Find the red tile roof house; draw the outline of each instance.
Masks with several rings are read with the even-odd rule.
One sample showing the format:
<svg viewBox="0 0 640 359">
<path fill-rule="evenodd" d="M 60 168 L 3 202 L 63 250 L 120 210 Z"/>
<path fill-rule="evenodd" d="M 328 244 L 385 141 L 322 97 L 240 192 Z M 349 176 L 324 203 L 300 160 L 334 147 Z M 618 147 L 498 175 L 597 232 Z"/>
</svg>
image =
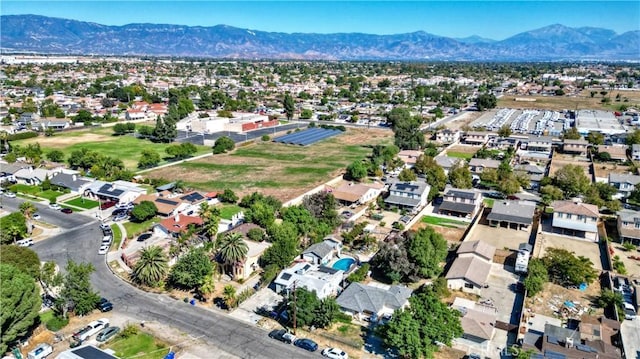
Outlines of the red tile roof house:
<svg viewBox="0 0 640 359">
<path fill-rule="evenodd" d="M 196 227 L 202 226 L 203 222 L 201 218 L 197 216 L 190 216 L 177 214 L 174 216 L 172 216 L 163 220 L 159 223 L 154 226 L 154 232 L 158 235 L 167 237 L 168 236 L 175 238 L 188 231 L 189 226 L 192 225 Z"/>
</svg>

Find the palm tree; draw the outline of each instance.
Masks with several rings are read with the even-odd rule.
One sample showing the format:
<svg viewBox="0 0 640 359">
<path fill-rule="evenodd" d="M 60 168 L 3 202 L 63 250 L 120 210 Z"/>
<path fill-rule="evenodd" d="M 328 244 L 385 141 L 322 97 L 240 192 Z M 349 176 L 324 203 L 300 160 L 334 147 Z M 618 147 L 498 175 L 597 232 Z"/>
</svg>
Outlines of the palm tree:
<svg viewBox="0 0 640 359">
<path fill-rule="evenodd" d="M 37 209 L 33 203 L 27 201 L 20 204 L 19 210 L 26 218 L 30 219 L 32 216 L 37 210 Z"/>
<path fill-rule="evenodd" d="M 223 298 L 228 308 L 232 308 L 235 304 L 236 298 L 236 288 L 233 286 L 229 284 L 224 287 L 223 292 Z"/>
<path fill-rule="evenodd" d="M 200 216 L 203 221 L 203 227 L 206 234 L 209 238 L 211 242 L 215 236 L 216 236 L 218 232 L 218 228 L 220 220 L 220 211 L 218 207 L 210 206 L 207 202 L 203 202 L 200 206 Z"/>
<path fill-rule="evenodd" d="M 162 250 L 159 246 L 152 246 L 142 249 L 140 258 L 135 265 L 131 274 L 133 280 L 138 283 L 152 287 L 158 286 L 168 273 L 168 260 Z"/>
<path fill-rule="evenodd" d="M 244 240 L 243 235 L 237 232 L 228 232 L 218 241 L 218 245 L 217 245 L 220 256 L 225 264 L 229 264 L 232 265 L 236 263 L 244 260 L 248 252 L 248 246 Z"/>
</svg>

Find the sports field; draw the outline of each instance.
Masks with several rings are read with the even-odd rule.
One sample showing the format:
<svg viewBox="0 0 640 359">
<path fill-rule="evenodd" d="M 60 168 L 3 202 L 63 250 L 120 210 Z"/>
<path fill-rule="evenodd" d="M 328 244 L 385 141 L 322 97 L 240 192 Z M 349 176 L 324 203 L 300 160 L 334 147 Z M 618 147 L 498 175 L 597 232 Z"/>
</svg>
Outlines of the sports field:
<svg viewBox="0 0 640 359">
<path fill-rule="evenodd" d="M 56 133 L 54 136 L 50 137 L 41 136 L 29 139 L 16 141 L 12 141 L 12 144 L 22 145 L 39 142 L 45 154 L 52 149 L 57 149 L 63 151 L 66 159 L 72 151 L 84 148 L 96 151 L 105 155 L 120 159 L 128 169 L 136 170 L 141 151 L 144 149 L 156 150 L 162 159 L 166 156 L 165 149 L 170 144 L 160 143 L 154 143 L 148 140 L 140 139 L 136 138 L 131 135 L 119 136 L 112 136 L 113 129 L 109 127 L 107 128 L 93 128 L 85 130 Z M 211 152 L 211 148 L 206 146 L 195 146 L 199 149 L 195 156 Z M 167 163 L 163 161 L 159 164 Z"/>
<path fill-rule="evenodd" d="M 184 181 L 188 186 L 205 191 L 222 190 L 228 188 L 233 190 L 240 196 L 258 191 L 266 195 L 273 195 L 283 201 L 294 198 L 312 188 L 340 174 L 352 161 L 362 159 L 371 154 L 370 145 L 382 144 L 384 145 L 393 143 L 393 132 L 386 130 L 350 129 L 345 133 L 306 147 L 269 142 L 260 142 L 239 148 L 228 154 L 223 154 L 184 163 L 152 171 L 145 174 L 150 177 Z"/>
</svg>

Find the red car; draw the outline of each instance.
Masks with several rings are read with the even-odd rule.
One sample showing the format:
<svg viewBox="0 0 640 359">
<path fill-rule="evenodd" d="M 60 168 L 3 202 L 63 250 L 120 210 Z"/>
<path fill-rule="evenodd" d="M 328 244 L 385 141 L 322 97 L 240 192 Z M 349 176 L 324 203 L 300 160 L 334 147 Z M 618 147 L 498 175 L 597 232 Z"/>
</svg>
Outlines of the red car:
<svg viewBox="0 0 640 359">
<path fill-rule="evenodd" d="M 65 208 L 61 209 L 61 212 L 66 214 L 70 214 L 73 213 L 73 210 L 69 208 Z"/>
<path fill-rule="evenodd" d="M 106 201 L 108 202 L 103 202 L 100 207 L 103 210 L 110 208 L 116 205 L 117 202 L 113 201 Z"/>
<path fill-rule="evenodd" d="M 508 198 L 506 199 L 511 200 L 520 200 L 520 198 L 516 196 L 511 195 L 506 197 Z"/>
</svg>

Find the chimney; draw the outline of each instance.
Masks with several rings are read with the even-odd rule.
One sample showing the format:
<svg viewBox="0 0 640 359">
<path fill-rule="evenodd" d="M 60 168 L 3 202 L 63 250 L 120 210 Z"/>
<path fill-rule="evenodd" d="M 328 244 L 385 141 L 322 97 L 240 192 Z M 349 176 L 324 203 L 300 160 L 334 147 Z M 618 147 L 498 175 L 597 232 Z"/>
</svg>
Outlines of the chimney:
<svg viewBox="0 0 640 359">
<path fill-rule="evenodd" d="M 180 217 L 179 212 L 176 212 L 174 219 L 175 222 L 178 223 L 180 219 Z"/>
</svg>

